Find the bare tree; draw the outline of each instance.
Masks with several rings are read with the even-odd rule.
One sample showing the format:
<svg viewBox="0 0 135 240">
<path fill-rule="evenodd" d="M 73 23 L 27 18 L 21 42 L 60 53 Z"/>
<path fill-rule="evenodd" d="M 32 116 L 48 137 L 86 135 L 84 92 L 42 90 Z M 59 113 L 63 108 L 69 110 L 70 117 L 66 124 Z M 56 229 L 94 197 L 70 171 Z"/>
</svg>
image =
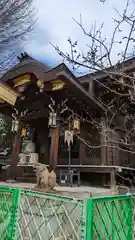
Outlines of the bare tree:
<svg viewBox="0 0 135 240">
<path fill-rule="evenodd" d="M 1 0 L 0 3 L 0 76 L 10 67 L 16 63 L 16 57 L 19 45 L 20 45 L 23 40 L 25 40 L 26 34 L 30 32 L 32 29 L 34 25 L 36 18 L 35 20 L 34 14 L 35 12 L 33 6 L 33 0 Z M 0 139 L 0 149 L 8 146 L 11 145 L 11 136 L 10 125 L 12 124 L 7 123 L 0 115 L 0 120 L 3 124 L 0 124 L 0 130 L 1 134 Z"/>
<path fill-rule="evenodd" d="M 36 20 L 34 16 L 33 0 L 1 0 L 0 3 L 0 57 L 0 72 L 2 72 L 8 68 L 12 63 L 17 49 L 16 45 L 18 46 L 22 40 L 24 40 L 26 35 L 32 28 Z"/>
<path fill-rule="evenodd" d="M 83 20 L 81 16 L 79 21 L 74 19 L 77 25 L 81 28 L 82 32 L 87 38 L 85 51 L 82 51 L 78 40 L 73 42 L 71 38 L 67 39 L 70 46 L 70 52 L 66 53 L 62 51 L 58 46 L 53 46 L 60 56 L 71 65 L 74 72 L 78 71 L 81 68 L 85 69 L 92 76 L 90 76 L 98 90 L 98 96 L 94 96 L 105 108 L 105 124 L 95 119 L 91 119 L 91 113 L 86 113 L 89 117 L 88 121 L 99 128 L 100 133 L 104 135 L 105 142 L 100 147 L 109 145 L 120 150 L 135 155 L 135 77 L 134 70 L 130 71 L 127 66 L 129 58 L 132 65 L 135 61 L 135 40 L 135 0 L 126 0 L 124 10 L 120 13 L 116 8 L 114 10 L 118 17 L 112 19 L 115 28 L 112 31 L 112 36 L 108 39 L 103 33 L 104 23 L 98 29 L 95 24 L 91 26 L 90 30 L 86 29 L 83 23 Z M 111 141 L 108 140 L 108 132 L 114 133 L 115 129 L 119 134 L 119 138 Z M 99 80 L 96 74 L 98 72 L 102 72 L 103 78 Z M 92 146 L 83 139 L 85 143 L 89 145 L 89 147 L 99 147 L 97 146 Z M 134 62 L 132 63 L 131 58 Z M 72 112 L 72 114 L 76 114 Z"/>
</svg>

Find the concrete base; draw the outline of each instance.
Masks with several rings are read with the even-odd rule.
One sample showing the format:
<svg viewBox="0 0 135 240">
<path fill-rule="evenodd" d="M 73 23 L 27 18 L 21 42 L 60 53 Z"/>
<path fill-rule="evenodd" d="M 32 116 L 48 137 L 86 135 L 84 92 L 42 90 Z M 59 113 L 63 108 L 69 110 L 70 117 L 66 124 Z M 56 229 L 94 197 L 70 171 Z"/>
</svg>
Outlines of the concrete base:
<svg viewBox="0 0 135 240">
<path fill-rule="evenodd" d="M 10 179 L 11 180 L 6 180 L 7 183 L 16 183 L 16 180 Z"/>
</svg>

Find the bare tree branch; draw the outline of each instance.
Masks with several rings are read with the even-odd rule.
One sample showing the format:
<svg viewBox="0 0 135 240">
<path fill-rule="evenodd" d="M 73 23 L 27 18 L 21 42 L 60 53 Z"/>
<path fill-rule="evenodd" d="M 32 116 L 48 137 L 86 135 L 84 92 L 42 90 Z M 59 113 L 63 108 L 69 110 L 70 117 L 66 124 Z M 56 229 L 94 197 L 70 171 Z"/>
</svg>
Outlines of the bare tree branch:
<svg viewBox="0 0 135 240">
<path fill-rule="evenodd" d="M 79 40 L 73 41 L 70 37 L 68 40 L 70 47 L 70 52 L 67 53 L 62 51 L 58 46 L 52 45 L 61 57 L 72 66 L 74 70 L 81 68 L 88 70 L 89 75 L 85 77 L 93 82 L 94 88 L 93 97 L 105 107 L 105 119 L 106 125 L 102 127 L 101 120 L 95 119 L 88 110 L 84 109 L 85 117 L 80 116 L 71 109 L 68 109 L 70 112 L 73 118 L 78 117 L 81 121 L 85 121 L 99 129 L 100 134 L 104 136 L 106 142 L 104 144 L 92 145 L 85 139 L 79 139 L 90 148 L 100 148 L 105 146 L 119 150 L 130 154 L 135 155 L 135 73 L 135 62 L 133 49 L 135 49 L 135 3 L 131 0 L 127 0 L 124 10 L 120 13 L 117 9 L 114 9 L 117 14 L 117 18 L 112 19 L 115 25 L 109 40 L 105 35 L 104 37 L 103 30 L 104 24 L 101 24 L 99 28 L 96 28 L 96 24 L 91 26 L 90 31 L 87 31 L 80 16 L 80 21 L 74 20 L 81 29 L 84 36 L 87 36 L 86 41 L 86 51 L 80 51 Z M 116 140 L 112 139 L 111 142 L 108 138 L 108 133 L 114 134 L 115 130 L 118 134 L 118 139 Z M 130 62 L 132 69 L 128 68 L 128 63 L 126 62 L 129 58 L 129 56 L 133 58 Z M 116 61 L 114 64 L 114 51 Z M 100 72 L 103 77 L 99 78 Z M 127 27 L 127 32 L 125 32 L 125 27 Z M 133 3 L 134 8 L 131 7 Z"/>
<path fill-rule="evenodd" d="M 2 70 L 2 74 L 5 70 L 7 70 L 8 66 L 7 58 L 8 56 L 8 61 L 10 56 L 13 57 L 13 54 L 15 54 L 18 45 L 24 40 L 27 33 L 31 31 L 34 25 L 36 20 L 35 15 L 35 11 L 33 5 L 33 0 L 1 0 L 0 3 L 0 50 L 1 54 L 0 63 L 0 73 Z M 6 64 L 6 69 L 4 68 Z M 10 60 L 10 64 L 11 66 L 11 62 Z M 5 65 L 4 62 L 6 63 Z"/>
</svg>

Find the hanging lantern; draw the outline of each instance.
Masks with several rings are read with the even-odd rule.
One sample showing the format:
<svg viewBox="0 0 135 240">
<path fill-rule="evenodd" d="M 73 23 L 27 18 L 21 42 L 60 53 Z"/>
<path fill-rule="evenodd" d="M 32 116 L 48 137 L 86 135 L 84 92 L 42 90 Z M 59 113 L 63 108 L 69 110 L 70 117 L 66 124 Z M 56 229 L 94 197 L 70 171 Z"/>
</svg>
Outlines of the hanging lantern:
<svg viewBox="0 0 135 240">
<path fill-rule="evenodd" d="M 80 128 L 80 120 L 78 119 L 74 119 L 73 122 L 73 128 L 74 130 L 78 130 L 79 132 Z"/>
<path fill-rule="evenodd" d="M 13 132 L 17 132 L 19 129 L 19 121 L 17 120 L 13 120 L 12 123 L 11 131 Z"/>
<path fill-rule="evenodd" d="M 16 121 L 12 121 L 12 124 L 11 131 L 14 132 L 15 122 Z"/>
<path fill-rule="evenodd" d="M 56 126 L 56 113 L 54 111 L 52 121 L 52 126 Z"/>
<path fill-rule="evenodd" d="M 48 125 L 51 126 L 52 122 L 52 112 L 50 112 L 49 115 L 49 120 Z"/>
<path fill-rule="evenodd" d="M 69 147 L 72 142 L 73 144 L 73 132 L 72 132 L 68 130 L 65 131 L 64 142 L 68 142 L 67 143 Z"/>
<path fill-rule="evenodd" d="M 27 132 L 26 128 L 22 128 L 21 135 L 21 137 L 26 137 Z"/>
<path fill-rule="evenodd" d="M 56 120 L 57 117 L 56 112 L 50 112 L 49 115 L 49 120 L 48 125 L 52 127 L 56 126 L 56 122 L 57 118 Z"/>
</svg>

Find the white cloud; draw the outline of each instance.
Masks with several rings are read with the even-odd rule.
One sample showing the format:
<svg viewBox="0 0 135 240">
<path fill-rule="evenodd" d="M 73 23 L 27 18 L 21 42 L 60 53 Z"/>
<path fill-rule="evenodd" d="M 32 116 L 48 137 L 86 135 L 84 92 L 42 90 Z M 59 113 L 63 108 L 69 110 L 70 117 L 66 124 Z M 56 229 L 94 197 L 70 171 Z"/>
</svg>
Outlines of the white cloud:
<svg viewBox="0 0 135 240">
<path fill-rule="evenodd" d="M 83 20 L 84 24 L 88 29 L 95 20 L 98 26 L 103 22 L 105 22 L 105 26 L 104 33 L 109 37 L 112 32 L 112 16 L 114 15 L 113 6 L 114 5 L 119 9 L 123 8 L 123 3 L 126 3 L 126 0 L 106 0 L 106 4 L 101 4 L 100 0 L 36 0 L 36 6 L 38 10 L 38 21 L 35 28 L 34 33 L 32 33 L 29 43 L 27 44 L 25 48 L 31 55 L 43 60 L 57 62 L 61 61 L 59 57 L 52 47 L 49 42 L 59 46 L 63 51 L 68 51 L 68 46 L 67 42 L 68 36 L 75 40 L 79 40 L 81 44 L 82 48 L 85 48 L 86 39 L 83 34 L 80 28 L 76 24 L 73 20 L 73 18 L 78 20 L 81 13 Z"/>
</svg>

